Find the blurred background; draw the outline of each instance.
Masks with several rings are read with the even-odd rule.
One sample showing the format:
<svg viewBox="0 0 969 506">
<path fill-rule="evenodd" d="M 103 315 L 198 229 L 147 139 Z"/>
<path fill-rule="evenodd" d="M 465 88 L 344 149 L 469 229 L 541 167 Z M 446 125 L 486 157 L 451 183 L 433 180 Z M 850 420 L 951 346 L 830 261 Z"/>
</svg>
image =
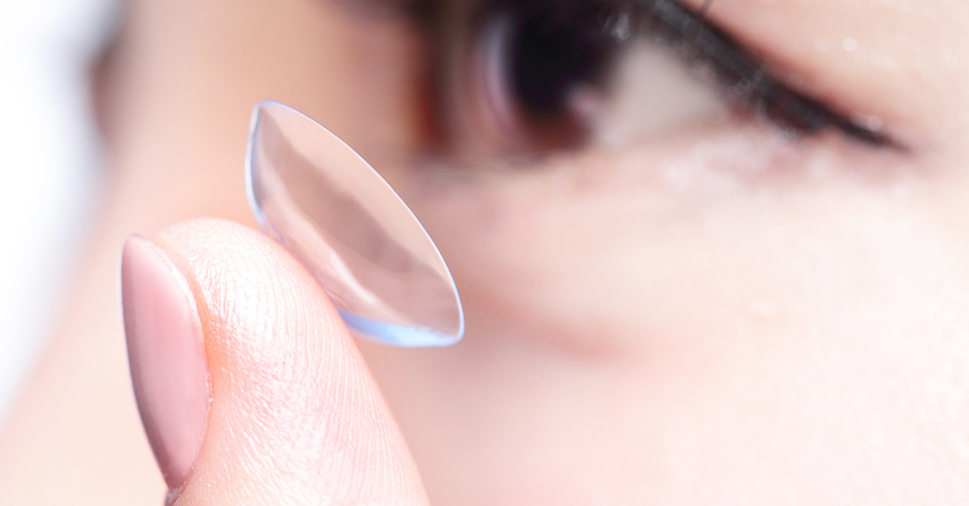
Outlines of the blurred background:
<svg viewBox="0 0 969 506">
<path fill-rule="evenodd" d="M 99 186 L 103 173 L 91 105 L 90 68 L 116 28 L 119 6 L 117 0 L 0 0 L 0 94 L 3 98 L 0 122 L 0 175 L 0 214 L 5 222 L 0 255 L 0 427 L 4 424 L 58 321 L 67 288 L 71 287 L 79 250 L 83 248 L 98 202 Z"/>
</svg>

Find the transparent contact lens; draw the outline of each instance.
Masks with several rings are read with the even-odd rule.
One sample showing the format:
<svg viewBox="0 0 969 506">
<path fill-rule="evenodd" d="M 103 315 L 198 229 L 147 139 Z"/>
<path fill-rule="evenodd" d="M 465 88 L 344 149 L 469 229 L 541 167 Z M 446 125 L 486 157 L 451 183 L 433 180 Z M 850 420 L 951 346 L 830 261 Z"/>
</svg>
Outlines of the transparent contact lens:
<svg viewBox="0 0 969 506">
<path fill-rule="evenodd" d="M 330 131 L 293 108 L 274 102 L 261 102 L 254 107 L 246 166 L 250 203 L 265 232 L 278 241 L 312 273 L 351 329 L 384 343 L 407 347 L 451 345 L 461 339 L 464 328 L 463 312 L 453 279 L 438 249 L 408 207 L 368 163 Z"/>
</svg>

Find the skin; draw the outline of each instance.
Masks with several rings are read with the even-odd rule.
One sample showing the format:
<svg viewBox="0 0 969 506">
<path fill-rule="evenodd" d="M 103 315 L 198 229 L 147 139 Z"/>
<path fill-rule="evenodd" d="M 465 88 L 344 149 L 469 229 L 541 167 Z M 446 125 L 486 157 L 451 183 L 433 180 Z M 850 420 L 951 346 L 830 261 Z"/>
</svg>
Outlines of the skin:
<svg viewBox="0 0 969 506">
<path fill-rule="evenodd" d="M 205 336 L 214 393 L 206 440 L 178 504 L 390 503 L 451 505 L 722 504 L 957 504 L 969 502 L 969 190 L 969 4 L 961 1 L 716 0 L 708 16 L 790 75 L 802 91 L 859 117 L 877 116 L 900 149 L 871 149 L 833 132 L 791 142 L 762 121 L 741 117 L 693 125 L 622 146 L 554 157 L 529 170 L 437 169 L 398 162 L 427 144 L 419 98 L 429 58 L 418 31 L 403 21 L 312 0 L 201 2 L 131 2 L 126 29 L 107 72 L 103 114 L 113 176 L 74 300 L 48 355 L 0 441 L 0 504 L 156 504 L 166 492 L 141 428 L 130 389 L 115 292 L 117 251 L 126 234 L 162 232 L 156 237 L 195 280 L 212 322 L 229 323 Z M 252 226 L 240 173 L 250 106 L 267 97 L 292 105 L 322 122 L 382 170 L 434 237 L 453 272 L 467 312 L 468 333 L 460 345 L 448 349 L 404 350 L 351 341 L 306 273 L 277 246 L 237 224 L 186 219 L 208 215 Z M 373 421 L 348 425 L 347 449 L 372 444 L 374 431 L 386 435 L 373 455 L 326 468 L 336 446 L 314 416 L 353 420 L 363 400 L 377 408 Z M 263 389 L 250 387 L 282 363 L 309 364 Z M 270 346 L 262 340 L 275 321 L 285 338 Z M 333 381 L 358 397 L 340 398 Z"/>
</svg>

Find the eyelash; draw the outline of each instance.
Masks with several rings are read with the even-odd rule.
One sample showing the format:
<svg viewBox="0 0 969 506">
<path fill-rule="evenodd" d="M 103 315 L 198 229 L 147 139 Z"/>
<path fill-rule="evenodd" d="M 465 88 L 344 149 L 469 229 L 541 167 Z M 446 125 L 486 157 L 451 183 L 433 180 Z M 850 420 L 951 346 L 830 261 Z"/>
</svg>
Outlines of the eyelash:
<svg viewBox="0 0 969 506">
<path fill-rule="evenodd" d="M 617 48 L 628 39 L 647 37 L 676 54 L 700 75 L 711 76 L 725 95 L 738 109 L 754 113 L 766 119 L 790 138 L 810 137 L 832 127 L 850 139 L 875 147 L 894 146 L 893 141 L 880 130 L 862 125 L 820 101 L 792 89 L 770 75 L 763 61 L 728 34 L 705 19 L 704 14 L 712 1 L 708 0 L 700 10 L 695 12 L 672 0 L 470 0 L 477 4 L 478 19 L 472 16 L 473 22 L 504 7 L 520 15 L 539 13 L 556 13 L 568 21 L 569 9 L 599 8 L 599 29 L 611 35 Z M 405 2 L 410 15 L 436 26 L 432 29 L 445 43 L 436 45 L 440 47 L 447 47 L 449 29 L 441 25 L 454 22 L 441 4 L 448 0 L 395 0 Z"/>
<path fill-rule="evenodd" d="M 782 84 L 764 71 L 764 64 L 726 33 L 704 20 L 703 14 L 711 2 L 707 2 L 698 14 L 691 12 L 672 0 L 636 0 L 636 4 L 647 10 L 654 25 L 650 31 L 664 42 L 687 54 L 688 61 L 697 66 L 711 69 L 719 82 L 732 98 L 750 110 L 759 112 L 789 135 L 798 136 L 815 134 L 829 127 L 834 127 L 852 139 L 876 146 L 886 146 L 892 143 L 882 132 L 859 124 L 822 103 L 795 91 Z"/>
</svg>

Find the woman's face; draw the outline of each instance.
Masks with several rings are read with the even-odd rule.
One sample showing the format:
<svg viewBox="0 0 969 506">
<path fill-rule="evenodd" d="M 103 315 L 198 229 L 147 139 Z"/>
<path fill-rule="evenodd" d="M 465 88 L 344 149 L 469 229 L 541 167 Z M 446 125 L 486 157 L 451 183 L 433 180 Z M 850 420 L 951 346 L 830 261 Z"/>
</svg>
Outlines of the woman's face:
<svg viewBox="0 0 969 506">
<path fill-rule="evenodd" d="M 640 2 L 640 15 L 597 1 L 451 2 L 404 7 L 363 0 L 248 0 L 225 5 L 163 2 L 134 5 L 130 46 L 158 52 L 141 73 L 175 85 L 148 87 L 147 97 L 179 96 L 180 111 L 142 105 L 143 130 L 185 137 L 185 158 L 238 174 L 248 110 L 259 99 L 278 99 L 306 112 L 346 140 L 385 175 L 426 226 L 451 268 L 467 312 L 467 337 L 452 349 L 409 350 L 359 343 L 410 444 L 434 505 L 617 504 L 953 504 L 969 500 L 969 113 L 969 3 L 957 0 L 714 0 L 701 16 L 683 17 L 671 2 Z M 121 159 L 141 164 L 151 149 L 120 147 Z M 193 117 L 191 137 L 175 127 Z"/>
</svg>

